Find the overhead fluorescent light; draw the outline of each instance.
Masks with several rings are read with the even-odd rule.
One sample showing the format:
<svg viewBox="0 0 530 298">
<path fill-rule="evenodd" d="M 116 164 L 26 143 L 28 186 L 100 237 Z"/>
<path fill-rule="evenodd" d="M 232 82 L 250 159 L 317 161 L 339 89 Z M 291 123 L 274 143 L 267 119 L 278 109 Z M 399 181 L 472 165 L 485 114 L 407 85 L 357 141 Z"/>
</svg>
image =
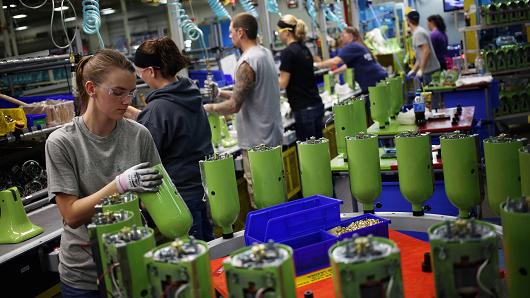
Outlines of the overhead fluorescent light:
<svg viewBox="0 0 530 298">
<path fill-rule="evenodd" d="M 1 7 L 4 9 L 7 9 L 7 6 L 5 5 Z"/>
<path fill-rule="evenodd" d="M 67 10 L 70 8 L 67 6 L 60 6 L 62 7 L 58 7 L 54 8 L 54 11 L 58 12 Z"/>
<path fill-rule="evenodd" d="M 28 26 L 22 26 L 15 28 L 16 31 L 20 31 L 28 29 Z"/>
<path fill-rule="evenodd" d="M 64 21 L 67 22 L 71 22 L 76 20 L 76 17 L 67 17 L 69 18 L 65 18 Z"/>
<path fill-rule="evenodd" d="M 167 4 L 167 0 L 160 0 L 160 4 Z"/>
<path fill-rule="evenodd" d="M 17 5 L 14 4 L 10 4 L 9 7 L 12 8 L 16 8 Z"/>
<path fill-rule="evenodd" d="M 13 19 L 20 19 L 25 18 L 28 16 L 25 14 L 17 14 L 19 15 L 15 15 L 14 14 Z"/>
<path fill-rule="evenodd" d="M 116 12 L 116 10 L 112 8 L 106 8 L 101 10 L 100 9 L 100 13 L 103 15 L 107 15 L 112 14 Z"/>
</svg>

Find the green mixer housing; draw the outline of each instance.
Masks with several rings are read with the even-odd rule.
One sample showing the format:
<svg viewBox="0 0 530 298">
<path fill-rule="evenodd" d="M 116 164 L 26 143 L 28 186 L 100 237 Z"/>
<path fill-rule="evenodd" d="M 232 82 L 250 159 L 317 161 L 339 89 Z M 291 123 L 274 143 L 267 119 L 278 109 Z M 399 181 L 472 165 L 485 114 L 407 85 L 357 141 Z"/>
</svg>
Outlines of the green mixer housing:
<svg viewBox="0 0 530 298">
<path fill-rule="evenodd" d="M 144 255 L 149 251 L 155 247 L 154 231 L 151 228 L 133 226 L 131 227 L 123 227 L 120 231 L 103 235 L 103 239 L 108 260 L 109 274 L 114 283 L 118 288 L 113 287 L 113 296 L 129 297 L 133 298 L 148 297 L 150 294 L 150 285 L 147 272 L 144 261 Z"/>
<path fill-rule="evenodd" d="M 271 147 L 264 145 L 259 145 L 250 149 L 248 152 L 254 195 L 254 200 L 258 209 L 260 209 L 286 202 L 287 198 L 287 194 L 285 178 L 284 174 L 283 161 L 281 146 Z"/>
<path fill-rule="evenodd" d="M 103 199 L 99 205 L 96 205 L 96 211 L 101 212 L 112 212 L 124 210 L 128 211 L 132 213 L 132 223 L 138 226 L 142 226 L 142 217 L 140 208 L 138 195 L 136 193 L 128 192 L 123 194 L 115 194 L 110 196 Z"/>
<path fill-rule="evenodd" d="M 340 298 L 360 298 L 364 297 L 379 298 L 397 298 L 404 297 L 399 250 L 396 244 L 392 241 L 385 238 L 368 236 L 370 237 L 360 237 L 353 239 L 347 239 L 336 244 L 329 249 L 329 256 L 332 270 L 335 293 L 335 297 Z"/>
<path fill-rule="evenodd" d="M 443 170 L 446 193 L 451 203 L 459 209 L 459 217 L 464 218 L 468 218 L 470 214 L 482 201 L 482 195 L 480 179 L 478 149 L 478 135 L 469 135 L 458 133 L 451 133 L 440 136 L 440 140 L 443 164 Z"/>
<path fill-rule="evenodd" d="M 441 298 L 448 297 L 502 297 L 502 289 L 499 274 L 497 236 L 492 224 L 472 219 L 459 219 L 455 221 L 449 221 L 431 226 L 428 231 L 436 290 L 436 297 Z"/>
<path fill-rule="evenodd" d="M 13 187 L 8 189 L 0 191 L 0 244 L 13 244 L 21 242 L 36 236 L 44 232 L 43 228 L 33 224 L 28 217 L 23 206 L 18 189 Z"/>
<path fill-rule="evenodd" d="M 244 247 L 232 253 L 223 263 L 223 267 L 226 274 L 226 281 L 228 290 L 229 298 L 263 297 L 266 298 L 279 298 L 296 297 L 295 278 L 295 274 L 294 265 L 292 257 L 292 249 L 288 246 L 270 242 L 266 244 L 256 244 L 250 247 Z"/>
<path fill-rule="evenodd" d="M 212 113 L 208 115 L 208 119 L 211 131 L 211 136 L 212 134 L 211 141 L 214 148 L 218 148 L 221 140 L 221 123 L 220 116 L 216 114 Z"/>
<path fill-rule="evenodd" d="M 370 110 L 372 118 L 376 121 L 381 129 L 385 128 L 385 126 L 389 124 L 389 119 L 391 107 L 391 93 L 389 84 L 385 81 L 378 82 L 376 86 L 368 87 L 370 103 Z"/>
<path fill-rule="evenodd" d="M 530 196 L 530 145 L 526 145 L 526 146 L 521 148 L 519 151 L 519 165 L 520 171 L 521 187 L 522 195 L 525 196 Z"/>
<path fill-rule="evenodd" d="M 124 209 L 117 211 L 105 211 L 96 213 L 92 219 L 92 221 L 87 227 L 89 239 L 92 250 L 92 252 L 98 273 L 98 276 L 103 276 L 98 285 L 101 297 L 105 297 L 114 290 L 112 288 L 112 283 L 109 271 L 110 267 L 109 266 L 108 257 L 104 247 L 103 234 L 118 232 L 124 227 L 130 227 L 135 225 L 135 215 L 130 211 Z"/>
<path fill-rule="evenodd" d="M 169 175 L 161 164 L 153 166 L 163 176 L 163 181 L 157 192 L 144 192 L 139 194 L 139 196 L 161 234 L 170 239 L 187 236 L 192 225 L 192 216 L 186 204 L 178 192 Z"/>
<path fill-rule="evenodd" d="M 381 193 L 382 189 L 382 184 L 380 170 L 379 150 L 378 137 L 370 134 L 360 133 L 355 136 L 346 138 L 346 144 L 348 155 L 348 168 L 350 184 L 350 188 L 352 195 L 355 199 L 363 204 L 364 213 L 374 213 L 374 203 Z"/>
<path fill-rule="evenodd" d="M 432 170 L 432 153 L 430 135 L 412 132 L 405 132 L 396 136 L 395 141 L 398 166 L 398 173 L 400 190 L 403 195 L 412 205 L 413 215 L 418 216 L 424 215 L 424 204 L 432 195 L 434 191 L 434 178 Z"/>
<path fill-rule="evenodd" d="M 527 225 L 530 223 L 530 197 L 522 197 L 518 198 L 510 198 L 500 206 L 501 218 L 503 229 L 503 242 L 504 254 L 507 271 L 508 297 L 512 298 L 523 298 L 528 297 L 530 281 L 530 258 L 529 254 L 530 250 L 530 230 Z"/>
<path fill-rule="evenodd" d="M 201 175 L 210 207 L 213 222 L 222 229 L 223 238 L 233 238 L 233 225 L 238 217 L 240 209 L 240 204 L 234 166 L 234 161 L 232 155 L 228 154 L 215 154 L 200 162 Z"/>
<path fill-rule="evenodd" d="M 347 68 L 345 73 L 344 76 L 344 80 L 345 82 L 352 90 L 356 88 L 355 87 L 354 73 L 352 68 Z"/>
<path fill-rule="evenodd" d="M 191 298 L 214 297 L 214 291 L 212 285 L 210 262 L 207 243 L 203 241 L 197 240 L 190 236 L 189 238 L 178 238 L 174 241 L 160 246 L 149 252 L 145 256 L 145 262 L 148 273 L 151 286 L 151 297 L 164 297 L 171 298 L 175 297 L 184 298 Z"/>
<path fill-rule="evenodd" d="M 330 161 L 329 142 L 326 138 L 316 139 L 312 137 L 308 140 L 303 142 L 299 141 L 297 143 L 297 147 L 301 180 L 303 197 L 307 197 L 319 194 L 331 197 L 333 194 L 333 188 L 331 166 Z"/>
<path fill-rule="evenodd" d="M 507 136 L 501 133 L 501 135 L 484 140 L 484 154 L 486 171 L 487 191 L 487 195 L 490 208 L 498 215 L 500 215 L 499 209 L 499 205 L 509 197 L 517 197 L 521 195 L 521 188 L 519 162 L 519 149 L 523 146 L 522 141 Z"/>
<path fill-rule="evenodd" d="M 390 115 L 391 119 L 395 119 L 399 113 L 404 102 L 403 83 L 403 79 L 400 75 L 395 77 L 387 79 L 389 85 L 390 91 L 391 100 L 390 109 Z"/>
<path fill-rule="evenodd" d="M 347 154 L 345 140 L 346 136 L 353 136 L 360 132 L 367 132 L 365 98 L 363 97 L 359 97 L 357 98 L 350 98 L 338 103 L 333 106 L 337 152 L 340 156 L 341 153 L 346 161 L 347 159 Z"/>
</svg>

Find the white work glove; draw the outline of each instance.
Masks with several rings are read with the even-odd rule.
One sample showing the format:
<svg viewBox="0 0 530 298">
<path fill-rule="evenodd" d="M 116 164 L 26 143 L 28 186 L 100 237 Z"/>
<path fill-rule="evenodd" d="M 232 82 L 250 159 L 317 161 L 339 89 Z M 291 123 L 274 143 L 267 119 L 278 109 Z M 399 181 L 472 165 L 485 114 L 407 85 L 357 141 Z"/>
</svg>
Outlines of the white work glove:
<svg viewBox="0 0 530 298">
<path fill-rule="evenodd" d="M 423 71 L 420 69 L 419 69 L 416 74 L 416 76 L 415 74 L 416 78 L 421 79 L 423 76 Z"/>
<path fill-rule="evenodd" d="M 124 193 L 128 191 L 139 192 L 154 192 L 158 191 L 158 186 L 162 184 L 162 175 L 155 169 L 151 168 L 149 162 L 145 162 L 134 166 L 125 171 L 121 175 L 116 176 L 115 181 L 117 188 L 119 193 Z"/>
<path fill-rule="evenodd" d="M 205 92 L 210 99 L 212 99 L 212 101 L 218 98 L 220 94 L 220 90 L 218 84 L 215 82 L 211 81 L 204 85 Z"/>
<path fill-rule="evenodd" d="M 414 70 L 410 70 L 407 74 L 407 75 L 406 77 L 410 79 L 411 78 L 415 76 L 416 72 Z"/>
</svg>

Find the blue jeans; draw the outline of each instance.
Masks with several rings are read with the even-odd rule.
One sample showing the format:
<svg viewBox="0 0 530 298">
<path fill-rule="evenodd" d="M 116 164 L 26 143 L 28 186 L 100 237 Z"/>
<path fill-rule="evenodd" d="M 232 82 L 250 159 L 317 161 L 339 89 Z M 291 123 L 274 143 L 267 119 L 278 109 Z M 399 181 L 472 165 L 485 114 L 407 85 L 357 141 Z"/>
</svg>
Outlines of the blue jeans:
<svg viewBox="0 0 530 298">
<path fill-rule="evenodd" d="M 320 138 L 323 136 L 323 130 L 324 126 L 323 122 L 324 112 L 324 107 L 323 103 L 318 105 L 309 107 L 298 111 L 294 111 L 295 124 L 296 136 L 299 141 L 305 141 L 311 137 Z"/>
<path fill-rule="evenodd" d="M 210 241 L 214 239 L 212 225 L 209 219 L 208 214 L 206 202 L 203 201 L 203 195 L 195 197 L 191 199 L 187 198 L 185 202 L 189 209 L 191 213 L 193 219 L 193 223 L 191 228 L 189 234 L 197 239 L 205 241 Z"/>
<path fill-rule="evenodd" d="M 95 290 L 86 290 L 74 288 L 67 285 L 61 282 L 61 296 L 64 298 L 99 298 L 99 291 Z"/>
</svg>

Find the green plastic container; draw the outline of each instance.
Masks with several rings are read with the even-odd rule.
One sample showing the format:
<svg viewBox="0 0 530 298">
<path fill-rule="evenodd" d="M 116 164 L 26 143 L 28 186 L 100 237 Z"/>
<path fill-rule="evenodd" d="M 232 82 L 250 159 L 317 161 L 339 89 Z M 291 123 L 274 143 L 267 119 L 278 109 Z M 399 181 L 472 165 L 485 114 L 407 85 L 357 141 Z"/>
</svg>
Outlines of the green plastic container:
<svg viewBox="0 0 530 298">
<path fill-rule="evenodd" d="M 263 145 L 252 147 L 248 152 L 254 194 L 254 198 L 257 208 L 260 209 L 283 203 L 287 201 L 287 195 L 283 164 L 283 160 L 281 146 L 274 147 L 270 147 Z"/>
<path fill-rule="evenodd" d="M 348 154 L 348 168 L 350 184 L 350 188 L 352 195 L 355 199 L 363 204 L 364 213 L 374 213 L 374 203 L 381 193 L 382 189 L 382 185 L 380 169 L 378 141 L 378 136 L 361 133 L 354 137 L 347 137 L 346 142 Z"/>
<path fill-rule="evenodd" d="M 173 297 L 190 298 L 215 297 L 212 282 L 212 277 L 207 242 L 188 238 L 179 238 L 172 242 L 160 246 L 147 253 L 144 258 L 152 290 L 151 297 Z"/>
<path fill-rule="evenodd" d="M 528 297 L 530 278 L 528 274 L 530 271 L 530 258 L 529 254 L 530 250 L 530 230 L 528 227 L 530 220 L 529 205 L 530 203 L 528 198 L 518 198 L 514 199 L 509 199 L 505 202 L 501 204 L 500 209 L 501 218 L 503 229 L 503 243 L 504 253 L 507 271 L 508 297 L 513 298 L 521 298 Z"/>
<path fill-rule="evenodd" d="M 100 205 L 96 205 L 96 210 L 103 212 L 112 212 L 124 210 L 131 212 L 133 217 L 131 225 L 132 224 L 139 226 L 143 225 L 139 202 L 140 201 L 136 193 L 127 192 L 123 194 L 115 194 L 103 199 Z"/>
<path fill-rule="evenodd" d="M 226 274 L 226 281 L 228 292 L 230 298 L 263 297 L 287 298 L 296 297 L 295 276 L 294 264 L 292 257 L 292 249 L 287 245 L 272 243 L 265 244 L 257 244 L 251 247 L 245 247 L 235 251 L 223 263 L 223 267 Z"/>
<path fill-rule="evenodd" d="M 525 196 L 530 196 L 530 145 L 527 145 L 519 150 L 519 163 L 522 195 Z"/>
<path fill-rule="evenodd" d="M 325 74 L 323 75 L 324 83 L 324 90 L 327 91 L 329 95 L 331 95 L 333 94 L 332 90 L 333 80 L 333 76 L 329 74 Z"/>
<path fill-rule="evenodd" d="M 495 214 L 500 215 L 499 210 L 499 205 L 509 197 L 517 197 L 521 196 L 521 185 L 520 181 L 519 156 L 518 150 L 522 147 L 522 142 L 504 135 L 496 136 L 484 140 L 484 153 L 486 172 L 487 195 L 490 208 Z"/>
<path fill-rule="evenodd" d="M 408 132 L 396 136 L 395 140 L 398 168 L 398 173 L 400 189 L 403 195 L 412 205 L 413 215 L 420 216 L 424 214 L 424 209 L 423 204 L 432 196 L 434 189 L 434 179 L 432 169 L 432 152 L 430 136 L 429 134 L 410 133 Z"/>
<path fill-rule="evenodd" d="M 23 206 L 18 189 L 15 186 L 8 189 L 0 191 L 0 244 L 16 244 L 36 236 L 44 232 L 44 229 L 36 225 L 32 224 L 27 215 Z"/>
<path fill-rule="evenodd" d="M 131 228 L 125 227 L 119 232 L 104 234 L 103 237 L 105 248 L 110 265 L 109 268 L 109 273 L 114 281 L 118 288 L 113 287 L 113 297 L 128 297 L 137 298 L 150 297 L 151 287 L 144 261 L 144 255 L 155 247 L 155 241 L 154 232 L 151 228 L 134 226 Z"/>
<path fill-rule="evenodd" d="M 390 90 L 389 86 L 385 83 L 378 83 L 377 85 L 372 87 L 368 87 L 372 119 L 378 122 L 379 128 L 385 128 L 385 125 L 389 123 L 389 117 L 391 105 Z"/>
<path fill-rule="evenodd" d="M 471 211 L 481 203 L 482 198 L 480 182 L 479 161 L 477 149 L 477 144 L 478 140 L 477 135 L 468 135 L 457 133 L 447 134 L 440 137 L 441 148 L 443 164 L 443 170 L 446 194 L 452 204 L 459 209 L 459 217 L 464 218 L 468 218 Z"/>
<path fill-rule="evenodd" d="M 401 76 L 395 76 L 397 77 L 390 78 L 388 79 L 389 83 L 391 99 L 391 106 L 390 111 L 391 111 L 390 115 L 392 119 L 396 119 L 395 118 L 399 113 L 404 102 L 403 85 L 403 80 Z"/>
<path fill-rule="evenodd" d="M 355 86 L 354 73 L 352 68 L 347 68 L 344 77 L 344 79 L 347 85 L 353 90 L 355 89 Z"/>
<path fill-rule="evenodd" d="M 366 117 L 365 99 L 361 97 L 357 98 L 351 98 L 334 105 L 333 108 L 335 127 L 335 132 L 337 148 L 337 153 L 343 155 L 346 160 L 347 158 L 347 154 L 346 149 L 345 138 L 349 136 L 353 136 L 360 132 L 366 132 L 367 128 Z"/>
<path fill-rule="evenodd" d="M 476 220 L 459 219 L 455 221 L 435 224 L 428 229 L 429 238 L 436 291 L 436 297 L 503 297 L 499 273 L 497 237 L 494 227 L 488 223 Z M 492 296 L 487 293 L 494 293 Z"/>
<path fill-rule="evenodd" d="M 400 298 L 404 296 L 399 249 L 395 243 L 388 239 L 380 237 L 361 237 L 353 239 L 347 239 L 336 244 L 331 247 L 328 252 L 333 276 L 333 281 L 336 298 L 343 298 L 381 297 L 394 298 Z"/>
<path fill-rule="evenodd" d="M 220 227 L 224 238 L 233 238 L 233 225 L 238 218 L 240 207 L 238 191 L 233 158 L 230 154 L 219 155 L 215 154 L 200 163 L 201 172 L 203 182 L 209 203 L 213 222 Z"/>
<path fill-rule="evenodd" d="M 329 141 L 324 138 L 318 139 L 312 138 L 303 142 L 297 141 L 297 147 L 300 173 L 301 177 L 302 191 L 303 197 L 309 197 L 315 195 L 323 195 L 331 198 L 333 194 L 333 187 L 329 147 Z"/>
<path fill-rule="evenodd" d="M 135 217 L 132 212 L 124 210 L 118 211 L 106 211 L 96 213 L 92 220 L 92 222 L 87 226 L 90 243 L 92 250 L 92 255 L 96 264 L 98 275 L 104 277 L 99 281 L 98 286 L 101 297 L 105 297 L 113 291 L 111 277 L 109 273 L 110 264 L 109 263 L 107 253 L 104 247 L 103 234 L 115 233 L 119 231 L 124 227 L 132 227 L 134 224 Z"/>
<path fill-rule="evenodd" d="M 153 167 L 163 176 L 163 182 L 160 186 L 158 192 L 148 192 L 140 193 L 139 196 L 160 232 L 166 237 L 172 239 L 178 237 L 187 236 L 192 225 L 192 216 L 186 204 L 178 192 L 169 175 L 161 164 L 159 164 Z"/>
<path fill-rule="evenodd" d="M 218 148 L 221 140 L 221 129 L 220 116 L 213 113 L 209 114 L 208 115 L 208 119 L 211 131 L 211 139 L 212 145 L 216 148 Z"/>
</svg>

